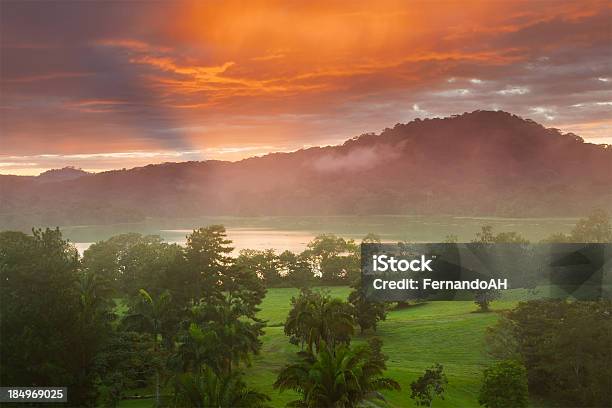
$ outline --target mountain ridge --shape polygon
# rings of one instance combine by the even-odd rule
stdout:
[[[156,217],[211,215],[443,214],[519,216],[580,215],[596,207],[610,208],[612,200],[612,146],[586,143],[577,135],[545,127],[533,121],[500,111],[475,111],[445,118],[418,119],[386,129],[378,134],[368,133],[349,139],[340,145],[308,148],[290,152],[271,153],[234,162],[216,160],[149,165],[126,170],[115,170],[47,183],[35,189],[27,179],[17,182],[1,178],[0,225],[6,225],[9,218],[22,218],[27,214],[42,223],[105,223]]]

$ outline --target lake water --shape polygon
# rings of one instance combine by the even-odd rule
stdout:
[[[195,228],[219,223],[226,227],[228,238],[232,240],[237,253],[240,249],[274,249],[279,253],[285,250],[301,252],[316,235],[323,233],[331,233],[358,241],[369,232],[378,234],[384,242],[408,241],[413,242],[441,242],[450,234],[457,235],[460,242],[470,242],[483,225],[492,225],[495,232],[516,231],[532,241],[537,241],[557,232],[568,232],[575,225],[576,219],[570,218],[532,218],[528,219],[508,218],[464,217],[441,216],[435,217],[417,216],[303,216],[301,217],[202,217],[189,219],[159,220],[152,219],[142,223],[109,225],[103,226],[73,226],[61,228],[64,236],[74,243],[81,254],[92,243],[121,233],[134,232],[159,235],[167,242],[185,244],[187,235]]]
[[[302,252],[310,241],[316,236],[312,232],[291,231],[284,231],[257,229],[229,228],[227,231],[227,236],[233,243],[234,253],[238,253],[241,249],[255,249],[257,250],[274,249],[279,253],[288,250],[294,252]],[[172,230],[160,230],[158,235],[162,236],[166,242],[175,243],[182,245],[186,244],[186,236],[192,232],[192,230],[184,229],[176,229]],[[81,254],[94,242],[78,242],[73,244]]]

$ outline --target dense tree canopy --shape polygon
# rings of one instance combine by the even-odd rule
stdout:
[[[331,284],[350,281],[358,275],[360,266],[358,247],[353,240],[349,240],[330,234],[321,234],[314,238],[308,245],[304,254],[310,261],[312,270],[320,275],[322,283]]]
[[[80,277],[78,255],[76,249],[63,239],[59,230],[34,230],[32,235],[15,232],[0,232],[0,331],[2,335],[0,346],[0,373],[3,385],[20,386],[26,384],[34,386],[53,386],[61,384],[71,387],[70,402],[74,405],[88,405],[97,398],[94,383],[97,377],[95,359],[110,331],[107,303],[100,299],[97,284],[91,277]]]
[[[500,358],[518,358],[524,363],[528,373],[529,388],[534,392],[552,399],[578,406],[604,406],[612,400],[612,390],[608,381],[612,376],[612,367],[609,363],[610,353],[609,345],[612,344],[612,304],[610,300],[594,301],[535,300],[519,303],[518,307],[504,314],[504,318],[490,331],[489,340],[492,352]]]

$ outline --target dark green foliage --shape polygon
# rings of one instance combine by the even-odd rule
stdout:
[[[301,398],[290,403],[289,406],[314,408],[325,407],[338,407],[351,408],[361,406],[365,401],[377,399],[384,400],[380,390],[399,390],[400,386],[396,381],[381,376],[386,367],[380,351],[380,342],[352,347],[346,344],[335,347],[322,346],[317,353],[305,352],[299,353],[299,361],[284,368],[280,373],[274,387],[282,391],[290,389],[299,393]]]
[[[197,374],[189,373],[182,374],[177,377],[175,381],[175,396],[173,406],[183,408],[193,407],[202,408],[218,407],[237,408],[259,408],[268,407],[267,402],[271,399],[266,395],[248,388],[246,384],[241,378],[241,374],[237,372],[224,375],[220,375],[207,367],[201,372]]]
[[[262,280],[266,287],[271,287],[281,285],[283,278],[280,274],[281,266],[279,257],[275,254],[274,250],[270,249],[261,251],[248,249],[246,250],[241,250],[239,255],[236,260],[236,265],[243,268],[248,269],[256,276]]]
[[[204,298],[204,302],[210,304],[217,304],[226,307],[226,305],[238,311],[242,315],[252,320],[257,320],[256,315],[259,310],[259,306],[266,294],[266,289],[261,279],[251,270],[238,266],[232,265],[225,269],[219,277],[220,284],[217,288],[217,293],[213,294],[208,298]]]
[[[159,237],[126,234],[92,245],[80,263],[76,249],[63,240],[59,230],[35,230],[31,236],[15,232],[0,232],[0,322],[2,333],[0,378],[2,385],[48,386],[61,384],[69,387],[69,402],[74,406],[104,405],[115,406],[128,388],[148,386],[154,373],[157,405],[161,404],[160,389],[163,381],[170,377],[171,369],[200,376],[212,369],[222,381],[235,384],[226,390],[240,389],[242,383],[232,373],[242,363],[248,363],[251,355],[260,349],[263,324],[256,316],[265,293],[264,283],[255,270],[230,258],[231,250],[222,225],[197,229],[189,236],[187,248],[162,242]],[[114,297],[124,297],[129,311],[119,322],[111,311],[115,308]],[[246,392],[246,407],[263,396],[256,393]]]
[[[97,364],[99,356],[112,340],[114,333],[110,324],[116,317],[112,311],[114,303],[108,296],[108,287],[104,284],[98,282],[95,275],[82,272],[79,277],[78,287],[79,301],[79,311],[77,323],[77,332],[79,336],[79,344],[72,350],[81,363],[78,377],[78,385],[71,390],[71,392],[78,391],[77,399],[89,403],[97,398],[96,384],[102,375]]]
[[[247,319],[240,304],[231,303],[215,304],[201,303],[193,308],[187,321],[188,325],[179,337],[177,357],[183,371],[199,372],[204,364],[219,374],[228,374],[242,362],[249,363],[250,355],[258,352],[261,346],[259,338],[263,333],[264,324],[258,320]]]
[[[411,398],[415,400],[418,406],[422,406],[431,407],[433,401],[435,397],[439,397],[443,400],[444,388],[448,382],[446,375],[443,372],[443,366],[437,362],[435,365],[425,371],[423,375],[411,383]]]
[[[70,387],[69,400],[72,405],[85,406],[92,404],[97,397],[95,382],[97,377],[95,359],[110,334],[110,315],[107,308],[109,303],[103,298],[104,292],[93,277],[79,274],[79,264],[76,249],[63,240],[59,229],[34,230],[31,236],[16,232],[0,232],[0,331],[2,335],[0,346],[0,381],[3,386],[15,385],[50,386],[61,384]]]
[[[227,255],[232,250],[228,246],[230,241],[226,239],[224,227],[213,226],[194,231],[188,238],[187,259],[193,269],[199,272],[193,276],[202,286],[202,294],[196,297],[183,324],[183,329],[178,339],[177,357],[182,370],[199,372],[205,364],[219,374],[228,374],[241,363],[250,361],[250,354],[258,352],[261,346],[260,337],[265,324],[256,317],[257,312],[266,292],[264,284],[253,264],[247,263],[245,258],[235,264]],[[199,266],[198,261],[206,262]]]
[[[353,240],[349,240],[330,234],[321,234],[314,238],[308,245],[303,255],[308,258],[311,265],[312,270],[319,271],[322,283],[327,284],[336,284],[344,282],[349,282],[358,276],[360,269],[360,265],[358,247]]]
[[[126,396],[126,390],[145,387],[155,372],[155,368],[160,365],[159,357],[155,355],[153,341],[149,335],[132,332],[119,331],[114,333],[107,345],[97,357],[96,362],[99,372],[99,387],[100,395],[98,399],[98,405],[115,407],[120,399]]]
[[[192,297],[196,299],[205,298],[212,298],[218,294],[222,276],[232,263],[232,259],[229,255],[232,251],[231,240],[227,239],[225,228],[220,225],[213,225],[208,227],[196,229],[187,237],[187,242],[185,253],[190,279],[190,286],[192,289]]]
[[[91,245],[84,253],[82,264],[84,270],[95,275],[99,281],[113,291],[115,296],[137,297],[140,289],[146,289],[151,295],[157,295],[166,290],[172,293],[174,301],[184,303],[189,294],[184,292],[191,286],[184,264],[183,251],[179,245],[164,243],[159,236],[153,235],[144,236],[136,233],[128,233],[112,237],[105,241],[101,241]]]
[[[121,323],[124,329],[149,334],[155,339],[159,338],[165,345],[169,345],[173,336],[177,329],[177,318],[174,314],[171,295],[167,291],[156,297],[151,296],[146,290],[141,289],[139,293],[139,297],[133,300],[129,310],[129,314],[124,317]]]
[[[355,321],[359,326],[362,333],[366,330],[371,329],[375,331],[378,321],[386,319],[386,305],[381,302],[368,302],[366,299],[361,286],[361,280],[359,279],[353,286],[353,291],[349,294],[348,301],[353,307],[352,311]]]
[[[534,300],[520,303],[515,309],[506,313],[498,325],[489,330],[488,338],[491,350],[504,359],[517,354],[527,369],[529,388],[532,392],[567,405],[578,406],[609,406],[612,401],[612,388],[609,383],[612,376],[611,354],[612,334],[612,304],[611,300],[589,301]],[[506,344],[515,349],[505,354]]]
[[[528,389],[526,369],[521,363],[510,360],[505,360],[495,364],[484,371],[483,378],[483,383],[479,395],[478,400],[480,404],[487,408],[526,408],[528,405]]]
[[[292,307],[285,323],[285,334],[291,337],[291,342],[309,345],[306,351],[298,353],[299,362],[284,367],[273,386],[281,391],[291,389],[301,394],[301,399],[290,402],[287,406],[302,407],[356,407],[374,399],[385,400],[379,390],[399,390],[399,384],[391,379],[382,377],[386,364],[386,358],[381,351],[382,342],[377,338],[373,339],[366,345],[351,347],[350,342],[354,324],[352,316],[353,306],[338,299],[331,298],[329,294],[302,289],[299,296],[291,298]]]
[[[172,345],[172,335],[168,333],[170,328],[170,333],[174,333],[171,322],[177,318],[172,314],[171,297],[168,292],[164,292],[155,299],[146,290],[141,289],[138,298],[130,309],[131,313],[123,318],[122,325],[124,328],[142,333],[146,333],[150,335],[153,343],[153,350],[158,362],[155,367],[155,383],[156,405],[160,404],[160,378],[163,367],[161,362],[169,349]],[[160,339],[166,350],[164,350],[159,343]]]
[[[284,330],[286,335],[291,337],[293,343],[302,345],[306,344],[310,350],[319,349],[323,343],[332,347],[340,343],[348,343],[354,331],[354,325],[351,307],[348,303],[332,298],[326,293],[312,291],[304,288],[297,298],[292,298],[292,307],[286,320]]]
[[[268,397],[247,389],[236,369],[243,363],[249,364],[251,355],[258,352],[261,347],[260,337],[263,333],[264,322],[255,317],[266,292],[261,267],[273,267],[265,264],[258,257],[263,254],[244,253],[236,263],[228,254],[232,251],[223,226],[212,226],[207,228],[200,228],[187,237],[186,266],[189,270],[195,292],[174,343],[175,349],[169,361],[169,368],[174,371],[175,399],[177,406],[209,406],[222,407],[245,406],[263,406]],[[266,256],[274,253],[263,253],[265,260],[272,260]]]
[[[279,267],[286,273],[285,280],[289,286],[293,286],[301,289],[310,286],[314,280],[314,275],[306,256],[302,254],[297,255],[290,251],[284,251],[279,257]]]

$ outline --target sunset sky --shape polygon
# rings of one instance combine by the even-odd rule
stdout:
[[[609,1],[439,1],[305,2],[181,2],[177,1],[85,2],[23,2],[0,0],[0,174],[37,174],[47,169],[71,165],[94,171],[171,161],[218,159],[233,160],[274,151],[289,151],[308,146],[335,144],[362,133],[373,132],[419,117],[445,116],[480,109],[501,109],[580,136],[593,143],[612,143],[612,15]]]

